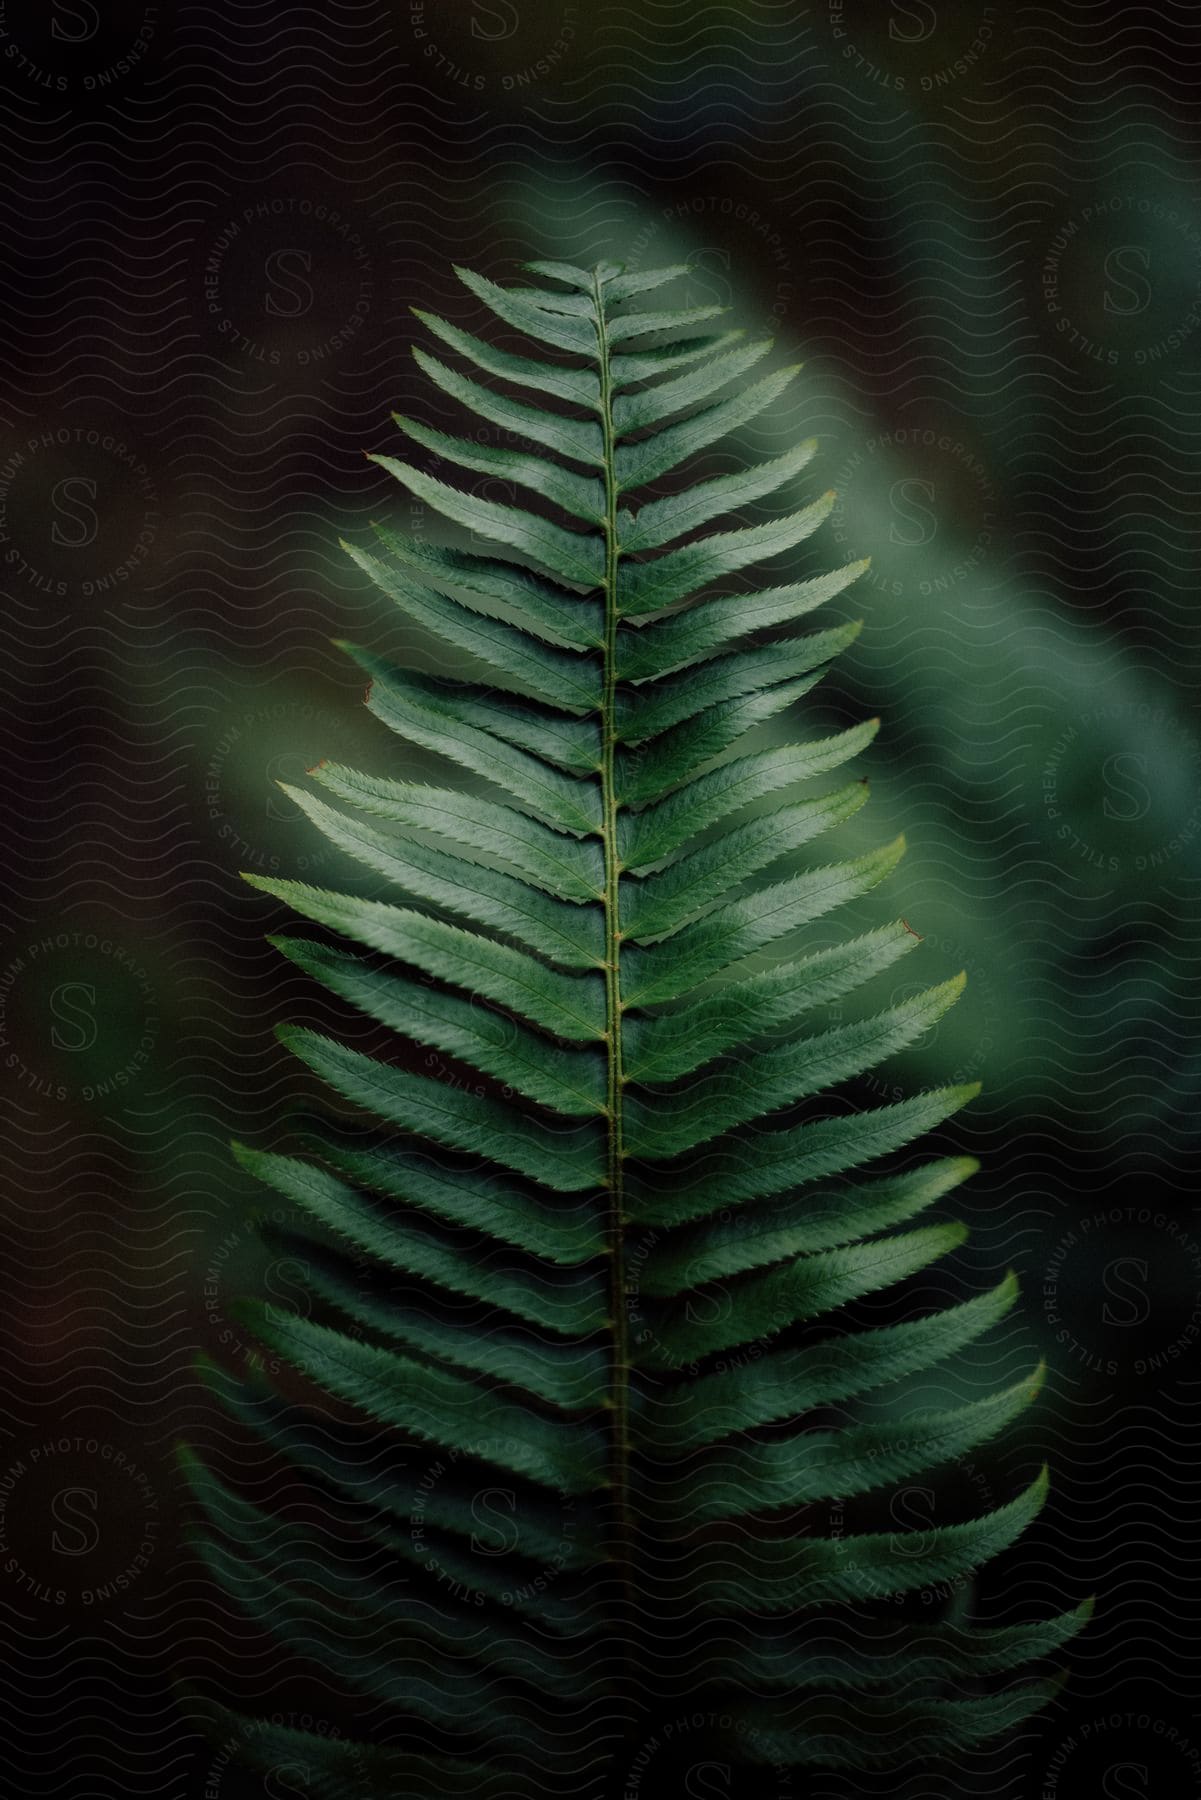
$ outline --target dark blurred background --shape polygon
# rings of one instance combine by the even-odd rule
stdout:
[[[989,1351],[991,1375],[1049,1358],[1048,1389],[1026,1425],[989,1456],[987,1482],[1004,1494],[1046,1457],[1055,1475],[1048,1511],[987,1591],[1038,1610],[1098,1592],[1099,1609],[1055,1705],[946,1788],[916,1777],[896,1794],[987,1793],[1018,1800],[1201,1793],[1201,1733],[1193,1722],[1201,1231],[1196,1214],[1201,722],[1197,716],[1201,346],[1200,17],[1192,7],[765,0],[330,0],[326,6],[7,0],[0,7],[5,134],[0,560],[5,602],[6,914],[0,973],[10,1356],[0,1477],[0,1602],[11,1640],[5,1791],[129,1797],[301,1792],[284,1777],[244,1789],[192,1732],[171,1688],[180,1664],[230,1678],[243,1705],[292,1710],[277,1654],[218,1640],[207,1588],[187,1550],[173,1444],[214,1430],[191,1368],[198,1348],[234,1366],[250,1354],[229,1307],[241,1289],[288,1294],[297,1274],[253,1232],[267,1204],[227,1156],[229,1137],[274,1143],[295,1079],[271,1026],[313,1004],[263,939],[283,914],[238,881],[241,868],[330,879],[336,863],[275,786],[324,756],[379,768],[406,754],[367,718],[341,636],[435,667],[426,646],[338,551],[373,515],[426,524],[362,452],[399,446],[390,409],[448,422],[411,360],[414,304],[479,329],[451,262],[510,279],[524,257],[694,263],[693,298],[720,300],[806,365],[794,398],[744,435],[748,454],[819,436],[814,492],[840,491],[820,558],[874,557],[843,612],[865,618],[861,639],[819,689],[818,717],[882,716],[869,809],[841,834],[846,850],[906,832],[910,853],[863,921],[906,915],[927,942],[904,966],[905,990],[966,968],[967,996],[930,1039],[880,1073],[884,1086],[982,1077],[985,1091],[953,1133],[985,1166],[954,1204],[974,1230],[952,1276],[978,1286],[1015,1267],[1023,1306]]]

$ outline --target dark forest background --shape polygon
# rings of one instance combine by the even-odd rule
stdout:
[[[1201,1329],[1196,1003],[1201,967],[1201,615],[1195,598],[1201,519],[1201,16],[1188,4],[856,4],[854,0],[327,0],[326,6],[7,0],[0,7],[4,134],[0,493],[7,886],[0,975],[9,1366],[0,1421],[0,1607],[13,1648],[3,1705],[7,1791],[177,1799],[303,1791],[215,1766],[176,1693],[178,1671],[226,1679],[248,1709],[297,1706],[281,1654],[229,1630],[189,1549],[174,1445],[221,1438],[193,1370],[197,1350],[233,1364],[250,1354],[230,1309],[239,1290],[289,1296],[298,1273],[253,1232],[265,1202],[227,1155],[229,1137],[276,1143],[296,1078],[271,1028],[315,1003],[263,938],[283,913],[239,881],[239,869],[331,876],[324,850],[276,787],[323,756],[377,767],[401,753],[362,712],[360,675],[330,641],[344,636],[431,667],[431,651],[343,557],[336,541],[407,502],[362,452],[396,447],[391,408],[447,424],[411,358],[415,305],[479,328],[453,261],[504,280],[529,256],[693,264],[692,298],[722,300],[806,363],[796,399],[746,436],[757,453],[817,434],[816,482],[841,494],[821,555],[875,559],[848,606],[865,630],[819,691],[826,721],[881,714],[870,807],[841,837],[846,849],[906,832],[909,856],[863,920],[905,915],[926,938],[910,989],[966,968],[967,996],[929,1039],[881,1073],[886,1085],[982,1077],[985,1089],[954,1130],[984,1169],[954,1200],[973,1232],[948,1281],[981,1286],[1016,1268],[1024,1302],[988,1353],[990,1378],[1050,1361],[1045,1395],[980,1478],[1004,1496],[1047,1458],[1055,1476],[1048,1511],[983,1589],[1042,1608],[1100,1595],[1055,1705],[946,1788],[920,1776],[894,1793],[1048,1797],[1201,1793],[1201,1731],[1189,1720],[1196,1673],[1198,1339]]]

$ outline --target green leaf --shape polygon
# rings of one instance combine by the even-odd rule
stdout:
[[[579,709],[594,708],[600,700],[596,667],[589,661],[531,639],[528,635],[503,622],[477,616],[462,603],[446,598],[405,575],[390,571],[368,554],[343,543],[353,560],[417,623],[452,647],[479,658],[547,704]]]
[[[337,1092],[357,1106],[408,1132],[420,1133],[453,1150],[487,1157],[556,1191],[577,1192],[600,1185],[604,1175],[603,1138],[589,1127],[565,1125],[519,1113],[488,1097],[391,1067],[315,1032],[289,1026],[277,1028],[282,1041]]]
[[[317,890],[300,891],[267,878],[252,877],[252,884],[279,894],[317,921],[364,934],[364,941],[439,979],[520,1010],[545,1029],[576,1041],[602,1038],[599,979],[564,975],[507,946],[406,909],[392,908],[371,914],[359,909],[338,911],[336,895],[328,899]]]
[[[763,628],[793,623],[850,585],[868,565],[862,561],[806,582],[753,594],[728,596],[691,607],[687,611],[623,636],[621,670],[625,679],[639,680],[667,675],[736,639]],[[825,634],[834,655],[859,632],[858,622]]]
[[[812,1408],[853,1399],[951,1358],[999,1321],[1017,1300],[1017,1280],[1010,1274],[993,1291],[933,1315],[894,1326],[844,1334],[807,1349],[785,1349],[708,1375],[672,1391],[669,1399],[646,1401],[639,1429],[658,1442],[663,1455],[677,1454],[780,1420],[792,1420]]]
[[[526,510],[478,498],[428,476],[412,466],[386,455],[372,454],[369,459],[384,468],[413,493],[452,521],[508,546],[546,568],[563,581],[595,588],[603,576],[603,548],[599,538],[565,529]]]
[[[738,1713],[738,1735],[726,1740],[741,1743],[745,1734],[751,1735],[753,1761],[767,1763],[861,1769],[894,1765],[901,1758],[910,1763],[958,1755],[990,1737],[1010,1731],[1057,1696],[1062,1683],[1055,1679],[1025,1683],[1010,1690],[962,1699],[888,1699],[859,1708],[853,1729],[839,1729],[832,1721],[828,1703],[816,1702],[800,1708],[787,1727],[774,1722],[766,1725],[764,1709]]]
[[[521,289],[510,288],[505,291],[509,296],[530,304],[541,310],[578,317],[592,321],[596,317],[592,294],[565,293],[559,288],[536,287]]]
[[[628,1154],[656,1160],[672,1157],[712,1140],[720,1133],[819,1092],[872,1067],[907,1046],[931,1026],[959,996],[965,979],[961,976],[869,1020],[765,1048],[749,1050],[690,1079],[687,1085],[668,1097],[657,1089],[645,1097],[633,1091],[628,1100],[626,1146]]]
[[[655,875],[624,884],[622,891],[623,936],[637,944],[667,938],[723,898],[730,890],[778,858],[806,844],[830,826],[848,818],[867,800],[866,786],[857,782],[828,795],[763,815],[685,855]]]
[[[796,1259],[787,1266],[752,1275],[734,1285],[707,1292],[699,1288],[688,1305],[647,1306],[650,1324],[635,1356],[643,1366],[675,1370],[715,1353],[754,1341],[769,1340],[793,1324],[817,1318],[841,1306],[903,1280],[960,1245],[966,1236],[965,1227],[950,1224],[920,1228],[908,1233]]]
[[[914,1626],[898,1620],[871,1621],[858,1613],[850,1630],[838,1631],[828,1625],[764,1639],[744,1633],[727,1665],[752,1690],[817,1686],[837,1690],[867,1687],[913,1689],[918,1683],[968,1681],[1004,1672],[1054,1653],[1079,1632],[1092,1616],[1093,1602],[1045,1620],[1004,1627],[967,1627],[930,1620]]]
[[[654,1505],[660,1518],[688,1514],[696,1522],[853,1496],[901,1481],[967,1454],[1004,1429],[1038,1396],[1044,1372],[1042,1364],[1034,1375],[1003,1391],[967,1405],[939,1412],[918,1411],[900,1418],[848,1426],[836,1431],[814,1431],[757,1444],[727,1443],[698,1462],[691,1460],[680,1474],[655,1490]]]
[[[504,1652],[494,1638],[484,1651],[442,1662],[431,1650],[429,1622],[398,1624],[396,1604],[377,1595],[374,1606],[366,1603],[362,1584],[343,1570],[313,1535],[290,1529],[283,1544],[266,1546],[257,1509],[242,1509],[247,1516],[232,1521],[228,1497],[222,1505],[219,1524],[230,1543],[198,1536],[194,1546],[215,1580],[261,1628],[317,1666],[338,1668],[340,1682],[386,1706],[401,1704],[408,1713],[446,1730],[453,1722],[461,1739],[471,1739],[473,1752],[509,1757],[536,1748],[541,1758],[553,1756],[555,1744],[526,1700],[494,1693],[495,1678],[487,1679],[487,1667]],[[366,1792],[387,1800],[395,1788],[363,1788],[370,1767],[384,1777],[392,1764],[387,1757],[357,1764],[353,1791],[345,1800],[363,1800]],[[439,1787],[413,1790],[415,1771],[436,1768],[425,1757],[402,1761],[406,1790],[437,1795]],[[226,1740],[223,1753],[257,1766],[256,1749]],[[365,1639],[379,1640],[381,1616],[393,1625],[385,1651],[366,1650]],[[277,1764],[271,1772],[280,1779],[303,1778],[308,1787],[311,1770]],[[302,1581],[321,1596],[313,1599],[297,1585]],[[505,1791],[489,1784],[484,1790],[494,1795]],[[402,1552],[413,1547],[402,1539],[396,1547]]]
[[[791,1023],[816,1006],[840,999],[892,964],[922,940],[902,921],[878,931],[728,984],[684,1009],[651,1017],[633,1017],[626,1026],[624,1070],[630,1080],[668,1081],[757,1036]]]
[[[261,1771],[302,1770],[309,1800],[385,1800],[406,1785],[414,1800],[448,1792],[452,1776],[469,1781],[476,1800],[506,1800],[511,1794],[511,1778],[506,1771],[461,1759],[452,1764],[439,1759],[365,1745],[344,1735],[330,1736],[217,1707],[201,1714],[192,1704],[188,1716],[206,1728],[206,1735],[215,1743],[235,1743],[247,1763]]]
[[[809,506],[761,525],[713,535],[629,568],[618,587],[621,617],[632,618],[660,611],[694,594],[709,583],[766,558],[777,556],[803,542],[828,516],[836,495],[831,491]]]
[[[491,1324],[486,1334],[463,1331],[461,1320],[448,1310],[442,1314],[399,1301],[390,1293],[380,1296],[364,1290],[356,1279],[338,1270],[315,1265],[312,1247],[304,1246],[306,1285],[324,1300],[339,1308],[356,1324],[434,1360],[466,1369],[504,1387],[517,1387],[544,1404],[568,1412],[594,1412],[597,1387],[605,1381],[604,1353],[594,1348],[548,1343],[534,1334]]]
[[[729,311],[727,307],[710,305],[669,311],[632,313],[609,317],[607,324],[608,343],[615,346],[637,338],[670,334],[675,338],[697,336],[700,328]]]
[[[319,1531],[277,1524],[210,1475],[202,1481],[190,1476],[194,1491],[218,1537],[199,1537],[195,1545],[228,1593],[234,1594],[259,1625],[325,1665],[335,1665],[351,1684],[385,1702],[401,1694],[411,1705],[433,1669],[442,1676],[415,1709],[437,1723],[449,1723],[451,1702],[458,1700],[458,1726],[504,1741],[520,1721],[525,1739],[550,1748],[525,1695],[520,1702],[499,1703],[490,1692],[497,1674],[532,1677],[542,1658],[527,1632],[507,1625],[470,1645],[449,1620],[417,1613],[426,1571],[444,1581],[453,1573],[465,1591],[502,1601],[503,1589],[495,1574],[428,1530],[376,1528],[369,1535],[415,1570],[414,1593],[397,1599],[379,1591],[380,1576],[362,1576],[348,1563],[339,1543]],[[542,1621],[558,1639],[560,1648],[584,1635],[592,1621],[565,1597],[548,1596]],[[549,1690],[564,1693],[562,1661],[545,1669]],[[376,1650],[382,1636],[388,1644],[383,1656]]]
[[[478,1165],[458,1166],[433,1152],[390,1144],[385,1147],[362,1147],[357,1139],[349,1141],[325,1131],[313,1141],[314,1150],[357,1185],[430,1213],[448,1223],[480,1232],[555,1263],[575,1266],[604,1253],[606,1246],[600,1212],[590,1199],[565,1205],[560,1196],[548,1196],[496,1171]]]
[[[476,865],[468,884],[461,859],[419,843],[391,838],[356,816],[336,812],[306,792],[281,784],[283,790],[332,843],[389,880],[410,898],[465,917],[511,937],[555,963],[572,968],[603,967],[604,940],[600,911],[551,898],[512,876]],[[369,947],[391,953],[397,922],[388,903],[363,900],[289,881],[276,881],[247,874],[245,880],[284,900],[305,915],[343,931]]]
[[[580,903],[602,898],[603,878],[597,846],[553,831],[543,824],[489,800],[451,790],[389,781],[325,762],[312,770],[313,777],[342,799],[397,826],[429,832],[452,842],[467,862],[501,858],[524,878],[552,893]]]
[[[547,279],[559,281],[590,294],[593,286],[593,273],[566,263],[557,261],[530,261],[521,265],[527,272],[543,276]]]
[[[978,1094],[979,1083],[933,1090],[893,1105],[776,1131],[761,1131],[727,1141],[704,1158],[704,1175],[693,1178],[683,1191],[664,1193],[661,1177],[653,1185],[641,1178],[631,1183],[631,1213],[640,1223],[670,1225],[706,1216],[719,1208],[775,1195],[800,1183],[857,1167],[904,1145],[939,1124]]]
[[[599,407],[600,397],[599,377],[592,369],[568,368],[562,365],[513,355],[463,331],[433,314],[414,308],[414,315],[444,343],[487,373],[572,403],[595,409]]]
[[[402,1221],[381,1211],[356,1190],[314,1164],[234,1144],[234,1153],[248,1172],[302,1208],[323,1227],[385,1269],[405,1272],[451,1293],[491,1301],[517,1318],[545,1330],[568,1336],[595,1329],[603,1318],[602,1296],[594,1284],[573,1276],[554,1281],[545,1273],[531,1276],[516,1268],[500,1266],[494,1254],[469,1255],[447,1232],[416,1221]]]
[[[593,1492],[604,1477],[599,1435],[583,1426],[548,1421],[525,1406],[490,1395],[487,1389],[463,1377],[360,1342],[330,1328],[268,1307],[244,1303],[242,1317],[258,1338],[312,1380],[381,1423],[398,1428],[413,1438],[493,1462],[541,1485],[576,1493]]]
[[[600,794],[596,785],[566,777],[535,757],[459,717],[449,716],[446,705],[429,704],[425,697],[380,673],[374,678],[367,696],[367,707],[390,728],[412,742],[440,754],[505,789],[522,809],[556,830],[580,835],[598,830],[601,823]]]
[[[604,646],[603,614],[599,603],[568,593],[519,565],[456,548],[428,543],[373,521],[374,532],[392,557],[417,572],[436,593],[476,612],[513,622],[545,643],[586,651]],[[367,571],[403,606],[408,606],[409,585],[395,579],[395,574],[376,563]],[[571,671],[575,666],[569,658],[550,659],[549,666]],[[342,544],[356,560],[361,560],[349,546]]]
[[[685,264],[615,275],[604,284],[604,296],[606,307],[660,287],[689,273],[689,266]]]
[[[311,1800],[375,1800],[386,1791],[385,1781],[401,1759],[378,1750],[368,1753],[361,1744],[343,1735],[325,1736],[311,1730],[300,1730],[224,1707],[198,1706],[190,1694],[182,1707],[193,1729],[212,1741],[239,1745],[245,1765],[263,1773],[280,1768],[302,1769]],[[224,1570],[199,1547],[217,1582],[244,1604],[236,1585],[223,1582]],[[233,1567],[232,1558],[221,1558]]]
[[[594,775],[600,772],[602,761],[599,730],[594,719],[573,717],[498,694],[483,685],[406,671],[362,648],[340,641],[335,642],[375,679],[459,725],[475,728],[506,740],[572,774]]]
[[[613,405],[613,423],[617,437],[625,437],[662,421],[705,399],[743,374],[763,358],[773,348],[771,339],[759,339],[736,347],[722,356],[710,359],[665,383],[643,388],[637,394],[618,396]]]
[[[1047,1480],[1045,1470],[1023,1494],[1007,1505],[971,1521],[912,1536],[918,1540],[898,1555],[898,1534],[860,1534],[829,1541],[755,1540],[748,1544],[737,1538],[722,1546],[722,1555],[696,1559],[693,1598],[702,1609],[780,1613],[828,1603],[879,1600],[960,1579],[1007,1548],[1038,1514],[1046,1498]]]
[[[573,516],[595,525],[603,516],[604,494],[599,480],[579,476],[545,459],[503,448],[495,448],[471,440],[454,437],[426,427],[402,414],[393,412],[393,420],[408,437],[431,452],[464,468],[516,483],[552,501]]]
[[[681,931],[667,945],[633,948],[626,958],[631,976],[623,991],[628,1005],[644,1006],[682,998],[695,987],[839,905],[868,892],[895,867],[904,849],[902,840],[852,861],[809,871],[748,894],[725,905]]]
[[[423,1571],[428,1562],[436,1558],[436,1582],[453,1582],[462,1591],[479,1593],[481,1597],[541,1627],[544,1634],[554,1633],[567,1645],[576,1645],[595,1628],[588,1608],[575,1604],[569,1592],[542,1592],[533,1571],[528,1582],[514,1580],[513,1569],[493,1570],[479,1557],[444,1539],[435,1545],[416,1542],[412,1530],[398,1532],[380,1528],[376,1534],[388,1548]],[[553,1738],[545,1730],[536,1728],[533,1737],[545,1756],[554,1756]],[[448,1669],[448,1680],[438,1687],[439,1699],[454,1699],[454,1673]],[[566,1687],[560,1662],[556,1680],[551,1683],[550,1693]],[[467,1682],[463,1698],[469,1702],[478,1683]],[[445,1722],[452,1727],[459,1723],[451,1709],[447,1708]],[[489,1662],[495,1639],[490,1639],[481,1656]],[[533,1679],[533,1664],[527,1658],[523,1679]],[[525,1715],[519,1709],[517,1721]]]
[[[444,392],[490,422],[548,448],[565,457],[595,467],[603,461],[600,427],[595,423],[516,402],[461,375],[416,347],[412,353],[422,371]],[[600,501],[600,508],[583,515],[598,523],[603,514],[604,485],[594,478],[587,491]],[[534,481],[535,491],[542,491]]]
[[[840,766],[872,741],[880,725],[876,719],[834,736],[808,744],[789,745],[747,756],[720,766],[637,814],[628,816],[619,840],[622,857],[630,870],[643,869],[679,851],[688,840],[743,806],[787,786]]]
[[[308,940],[276,937],[269,940],[310,975],[375,1020],[421,1044],[430,1045],[502,1081],[533,1102],[569,1117],[589,1117],[604,1113],[606,1105],[605,1064],[592,1048],[567,1050],[530,1031],[511,1018],[369,964],[362,958]]]
[[[286,1406],[271,1393],[260,1376],[238,1381],[204,1360],[199,1371],[206,1386],[237,1421],[320,1489],[354,1505],[376,1509],[385,1528],[401,1523],[411,1524],[415,1500],[413,1472],[331,1419],[316,1422],[296,1408]],[[509,1523],[517,1555],[541,1564],[556,1561],[573,1570],[594,1566],[603,1552],[588,1502],[571,1506],[573,1531],[565,1541],[561,1501],[532,1488],[521,1493],[521,1505],[511,1512]],[[432,1530],[470,1541],[479,1531],[480,1522],[473,1479],[474,1462],[447,1468],[437,1482],[427,1483],[420,1495],[423,1518]]]
[[[705,409],[693,416],[646,439],[621,446],[615,454],[615,473],[617,492],[626,493],[655,481],[685,460],[756,417],[782,395],[798,373],[800,364],[769,375],[735,396]]]
[[[972,1158],[948,1158],[909,1171],[822,1195],[804,1194],[792,1201],[775,1201],[763,1211],[752,1209],[674,1233],[653,1248],[640,1267],[639,1290],[648,1297],[675,1295],[687,1289],[793,1257],[850,1244],[907,1221],[935,1203],[979,1167]]]
[[[713,518],[736,511],[776,491],[809,464],[817,449],[816,439],[810,439],[779,456],[690,487],[684,493],[641,505],[636,515],[626,515],[621,531],[622,547],[628,554],[654,549],[708,523]]]
[[[677,373],[683,367],[703,357],[719,355],[743,339],[746,333],[741,329],[734,329],[709,336],[702,336],[676,344],[611,355],[609,359],[611,385],[614,390],[639,382]]]
[[[509,292],[491,281],[464,268],[456,267],[455,272],[466,287],[494,313],[514,328],[548,346],[594,357],[598,351],[595,329],[584,320],[550,315],[520,294]]]
[[[678,724],[795,677],[828,660],[844,642],[852,642],[859,628],[855,622],[844,627],[723,657],[617,695],[616,722],[621,742],[636,745]]]
[[[790,682],[777,683],[774,687],[717,705],[636,748],[620,747],[615,757],[615,782],[622,804],[640,807],[660,798],[669,789],[685,781],[759,725],[766,722],[809,692],[821,676],[817,671]]]

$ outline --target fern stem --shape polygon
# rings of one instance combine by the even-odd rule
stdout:
[[[602,754],[601,764],[607,1057],[608,1243],[610,1249],[612,1341],[612,1433],[610,1467],[615,1544],[626,1615],[622,1629],[623,1654],[631,1641],[633,1624],[632,1561],[634,1526],[630,1500],[629,1355],[625,1257],[622,1018],[620,963],[620,862],[618,838],[618,800],[615,777],[618,624],[617,575],[620,552],[617,527],[617,485],[615,465],[610,356],[601,284],[594,274],[593,292],[599,348],[605,501],[604,654],[601,724]]]

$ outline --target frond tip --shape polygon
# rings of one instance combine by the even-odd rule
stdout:
[[[275,946],[362,1029],[354,1048],[322,1030],[281,1026],[280,1039],[336,1101],[293,1156],[235,1147],[241,1168],[285,1203],[271,1214],[304,1280],[303,1306],[240,1305],[235,1317],[271,1359],[242,1377],[206,1370],[223,1405],[314,1497],[303,1526],[275,1519],[189,1453],[182,1462],[206,1524],[197,1544],[211,1576],[258,1624],[365,1701],[378,1735],[371,1745],[199,1708],[253,1762],[303,1759],[313,1794],[340,1798],[468,1789],[474,1794],[610,1793],[627,1750],[686,1709],[708,1721],[688,1748],[744,1764],[865,1769],[951,1755],[1012,1727],[1056,1692],[1056,1676],[1010,1677],[1058,1651],[1089,1617],[1089,1603],[1044,1623],[984,1625],[904,1598],[955,1585],[1011,1546],[1043,1505],[1047,1477],[920,1531],[888,1528],[898,1484],[973,1467],[1040,1391],[1042,1367],[1001,1391],[908,1406],[909,1388],[956,1361],[1014,1305],[1015,1280],[930,1313],[915,1283],[966,1234],[935,1211],[977,1164],[911,1149],[977,1093],[962,1083],[876,1104],[864,1076],[925,1034],[961,995],[962,973],[882,1004],[872,984],[922,943],[908,920],[806,943],[810,926],[874,891],[904,853],[902,838],[839,860],[813,847],[867,803],[859,759],[880,722],[782,737],[779,726],[861,628],[855,618],[805,630],[807,618],[851,589],[867,563],[814,574],[799,559],[834,501],[799,490],[815,444],[713,474],[711,453],[777,404],[796,375],[705,307],[648,309],[647,297],[687,272],[532,261],[520,288],[456,271],[494,323],[477,334],[418,311],[441,354],[414,353],[433,388],[472,417],[470,437],[393,415],[418,461],[369,458],[442,523],[439,540],[380,526],[348,555],[441,654],[440,673],[418,673],[349,643],[382,730],[380,765],[367,773],[323,760],[289,796],[374,887],[371,896],[249,874],[250,884],[330,936],[274,936]],[[384,733],[442,761],[444,786],[411,781]],[[746,570],[783,557],[788,569],[757,587]]]

